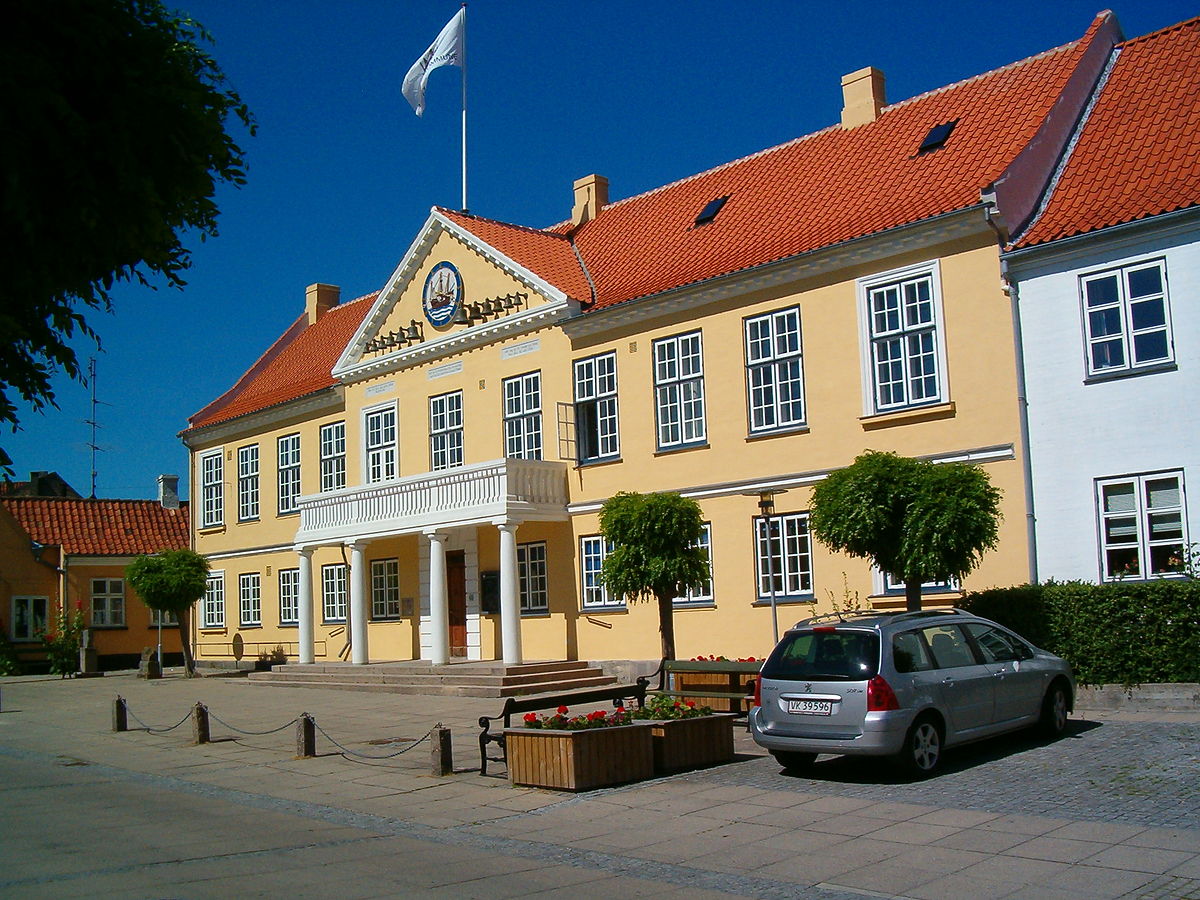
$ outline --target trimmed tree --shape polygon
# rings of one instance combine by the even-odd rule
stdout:
[[[189,613],[193,606],[205,593],[209,567],[204,557],[189,549],[180,549],[149,556],[138,556],[126,567],[126,579],[148,607],[161,612],[170,612],[176,615],[180,636],[186,676],[193,677],[195,669],[189,641]]]
[[[922,605],[921,584],[930,581],[961,580],[978,565],[983,553],[997,546],[1001,493],[978,467],[962,463],[933,463],[870,450],[856,458],[851,466],[831,474],[814,488],[809,521],[813,534],[829,548],[872,561],[883,571],[904,582],[907,609],[920,610]]]
[[[646,495],[632,492],[620,492],[604,503],[600,515],[601,533],[612,546],[605,557],[600,575],[601,582],[609,591],[632,602],[654,599],[657,603],[663,658],[675,659],[673,600],[689,591],[701,589],[711,576],[707,555],[700,545],[704,523],[702,511],[696,502],[671,492]]]

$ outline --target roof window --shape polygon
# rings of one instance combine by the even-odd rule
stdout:
[[[959,120],[955,119],[951,121],[932,127],[926,135],[917,152],[917,156],[939,149],[945,144]]]
[[[703,209],[696,218],[694,222],[695,227],[703,226],[713,221],[731,195],[726,195],[711,200]]]

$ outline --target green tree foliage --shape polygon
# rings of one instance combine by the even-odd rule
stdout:
[[[601,532],[612,547],[605,558],[600,576],[601,581],[609,590],[631,602],[653,599],[657,602],[663,658],[675,659],[673,600],[688,591],[701,588],[710,578],[710,569],[706,555],[699,543],[703,533],[703,514],[697,503],[676,493],[641,494],[621,491],[604,503],[600,515]]]
[[[963,578],[978,565],[983,552],[994,548],[998,538],[1001,492],[991,484],[986,474],[977,467],[959,463],[937,464],[870,450],[856,458],[851,466],[833,473],[817,485],[812,496],[810,523],[814,535],[830,548],[873,561],[878,567],[905,582],[907,609],[921,609],[921,583]]]
[[[226,129],[237,119],[253,134],[254,124],[246,107],[202,44],[211,40],[201,26],[152,0],[12,0],[5,4],[0,37],[0,121],[8,138],[0,142],[1,214],[0,269],[6,274],[0,293],[0,425],[18,427],[17,398],[38,411],[55,402],[51,379],[59,369],[78,381],[83,377],[70,340],[78,334],[100,342],[84,313],[112,309],[110,291],[117,282],[160,278],[178,288],[190,260],[180,235],[193,230],[203,239],[217,234],[215,192],[220,183],[244,184],[244,155]],[[12,463],[0,448],[0,468]]]
[[[210,567],[204,557],[189,549],[163,551],[158,555],[137,557],[126,567],[126,579],[149,608],[163,612],[173,612],[177,617],[186,674],[189,678],[194,672],[194,662],[190,647],[188,626],[190,612],[195,603],[204,595]]]

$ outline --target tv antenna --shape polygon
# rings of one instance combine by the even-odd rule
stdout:
[[[88,377],[90,388],[91,416],[83,422],[91,427],[91,439],[87,445],[90,449],[91,455],[91,484],[90,499],[96,499],[97,464],[96,454],[105,450],[97,444],[97,430],[100,426],[98,422],[97,408],[102,402],[97,400],[96,391],[96,357],[89,357],[88,372]]]

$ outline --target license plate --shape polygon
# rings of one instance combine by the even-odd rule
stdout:
[[[788,705],[787,710],[789,714],[830,716],[833,710],[833,700],[799,700],[793,699],[787,701]]]

